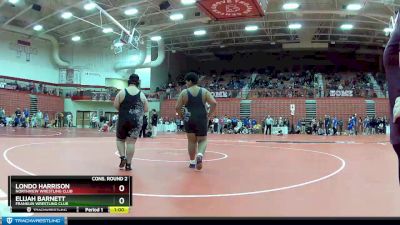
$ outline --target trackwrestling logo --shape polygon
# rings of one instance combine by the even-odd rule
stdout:
[[[57,225],[64,225],[64,217],[3,217],[3,224],[14,225],[21,225],[19,224],[28,225],[46,224]]]

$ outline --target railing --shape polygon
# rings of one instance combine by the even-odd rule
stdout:
[[[253,89],[246,94],[241,91],[243,90],[228,90],[210,91],[215,98],[244,98],[248,99],[261,98],[315,98],[321,95],[320,90],[309,87],[310,88],[278,89],[270,89],[266,88],[260,89]],[[343,90],[325,90],[324,97],[325,98],[345,97],[349,98],[353,97],[364,98],[376,98],[374,90],[370,89],[345,89]],[[177,99],[179,95],[180,91],[173,89],[168,93],[164,91],[160,91],[156,93],[149,94],[152,98],[157,99]]]
[[[5,89],[25,92],[33,94],[40,94],[58,96],[66,97],[79,96],[83,96],[79,93],[83,91],[98,92],[98,93],[109,92],[112,96],[112,93],[115,93],[115,89],[102,86],[92,86],[72,84],[58,84],[43,82],[36,81],[25,79],[19,78],[15,78],[0,76],[0,89]]]

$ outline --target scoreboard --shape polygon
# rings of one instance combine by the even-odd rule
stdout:
[[[132,176],[8,176],[8,205],[13,213],[94,213],[127,213],[132,205]]]

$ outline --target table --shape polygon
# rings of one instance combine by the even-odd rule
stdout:
[[[281,130],[283,135],[284,133],[285,135],[288,134],[288,127],[284,126],[286,127],[272,127],[272,129],[271,133],[274,135],[280,134],[279,133],[280,129]]]
[[[160,132],[176,132],[177,130],[177,125],[174,123],[170,123],[172,124],[158,124],[157,127],[157,131]]]

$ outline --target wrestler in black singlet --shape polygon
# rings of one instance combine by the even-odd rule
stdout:
[[[117,138],[124,141],[128,137],[134,138],[138,138],[143,122],[144,109],[144,105],[140,97],[141,92],[133,96],[129,94],[125,88],[125,97],[123,101],[120,105],[118,121],[117,126]]]
[[[186,107],[186,111],[184,115],[184,119],[185,131],[188,133],[193,133],[197,135],[195,136],[207,136],[207,130],[208,132],[207,125],[208,124],[207,113],[206,108],[204,103],[203,100],[202,88],[200,88],[198,92],[197,96],[193,96],[188,89],[186,91],[188,96],[188,100],[185,106]]]

